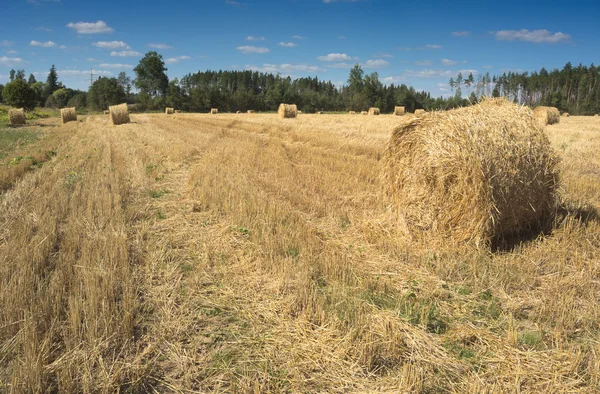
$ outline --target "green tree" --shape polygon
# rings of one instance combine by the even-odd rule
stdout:
[[[19,70],[17,70],[15,75],[15,79],[25,80],[25,70],[21,69]]]
[[[7,84],[2,91],[2,96],[5,103],[11,106],[28,110],[34,110],[36,103],[35,93],[24,80],[16,79],[15,80]]]
[[[456,80],[456,89],[455,98],[460,100],[462,97],[462,93],[461,86],[463,82],[463,78],[462,73],[459,73]]]
[[[9,78],[11,82],[15,80],[15,76],[16,72],[14,69],[11,69],[9,73]]]
[[[57,90],[59,89],[58,75],[57,74],[56,69],[54,65],[53,64],[49,72],[45,86],[45,88],[43,98],[44,101],[49,97]]]
[[[86,107],[87,105],[87,94],[85,93],[79,93],[70,98],[67,104],[67,107],[76,107],[77,109],[81,109]]]
[[[175,79],[169,82],[168,92],[166,98],[166,105],[174,108],[178,109],[182,108],[184,101],[184,96],[183,91],[180,86],[177,77]]]
[[[45,103],[45,107],[52,108],[64,108],[66,105],[70,97],[70,93],[68,89],[64,88],[59,88],[61,89],[56,90],[52,95],[48,97]]]
[[[4,85],[0,84],[0,103],[1,103],[5,102],[3,100],[2,94],[4,87]]]
[[[123,89],[119,84],[116,78],[99,77],[91,86],[87,98],[87,104],[92,108],[98,110],[104,110],[108,109],[108,106],[118,104],[124,102],[126,99],[125,93]]]
[[[118,75],[117,80],[119,84],[123,89],[128,96],[131,92],[131,78],[127,76],[126,72],[120,72]]]
[[[167,69],[161,55],[154,51],[152,51],[147,53],[140,61],[138,65],[134,69],[136,76],[134,83],[137,88],[153,97],[159,96],[166,96],[169,82],[166,73]]]
[[[28,80],[28,85],[30,85],[30,86],[34,85],[37,81],[34,75],[32,74],[30,74]]]

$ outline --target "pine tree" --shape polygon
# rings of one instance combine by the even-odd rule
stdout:
[[[45,100],[55,92],[59,88],[58,77],[55,66],[53,64],[48,75],[45,87],[43,100],[46,101]]]

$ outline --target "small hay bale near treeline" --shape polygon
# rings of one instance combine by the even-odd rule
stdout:
[[[23,108],[19,108],[21,109],[9,109],[8,113],[10,125],[24,125],[26,124],[26,120],[25,113]]]
[[[170,115],[170,114],[174,114],[175,113],[174,108],[166,107],[165,112],[165,114]]]
[[[315,114],[320,115],[324,113],[321,111],[317,111],[317,113]]]
[[[562,115],[562,117],[569,117],[570,116],[568,112],[564,112]]]
[[[361,111],[361,113],[360,111],[361,115],[368,115],[368,112],[366,111]]]
[[[105,110],[102,112],[106,115],[109,115],[110,111],[109,113],[109,110]]]
[[[174,110],[175,115],[176,114],[180,114],[181,112],[181,110]]]
[[[278,109],[278,116],[281,118],[296,118],[298,113],[297,106],[294,104],[287,104],[281,103]]]
[[[255,112],[255,110],[247,110],[247,113],[250,114],[254,114]]]
[[[461,243],[473,243],[480,246],[490,246],[493,241],[543,228],[552,222],[559,183],[558,159],[542,127],[534,117],[530,109],[501,99],[486,99],[478,105],[447,111],[433,112],[425,117],[416,117],[395,128],[387,146],[384,160],[383,179],[387,194],[398,217],[398,226],[411,236],[425,236],[430,240],[440,239]]]
[[[64,124],[71,121],[77,121],[77,116],[76,109],[77,108],[74,107],[70,108],[64,108],[60,110],[62,124]]]
[[[298,109],[297,114],[302,114],[303,113],[300,109],[299,111]]]
[[[354,111],[349,111],[349,115],[354,115],[357,113]]]
[[[424,109],[415,109],[414,111],[414,115],[418,115],[423,114],[426,112]]]
[[[375,107],[370,107],[368,111],[368,115],[380,115],[380,109]]]
[[[210,113],[213,114],[218,114],[218,108],[211,108]]]
[[[395,106],[394,111],[394,115],[399,116],[401,116],[405,114],[405,107],[403,106]]]
[[[548,125],[555,124],[560,122],[560,114],[557,108],[553,107],[541,106],[537,106],[533,111],[535,117],[543,126]]]
[[[130,118],[127,104],[121,104],[119,105],[109,106],[109,111],[110,119],[113,125],[117,125],[130,123]]]

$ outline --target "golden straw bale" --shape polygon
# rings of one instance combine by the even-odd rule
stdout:
[[[568,112],[564,112],[562,115],[562,117],[569,117],[570,116]]]
[[[76,109],[77,108],[74,107],[70,108],[64,108],[60,110],[62,123],[64,124],[71,121],[77,121],[77,116]]]
[[[238,110],[237,112],[236,110],[236,114],[240,114],[242,112]]]
[[[302,112],[303,111],[299,110],[298,109],[297,114],[302,114]]]
[[[354,111],[349,111],[349,115],[353,115],[357,113]]]
[[[414,114],[417,115],[424,114],[426,111],[423,109],[415,109]]]
[[[109,112],[108,110],[104,110],[103,112],[106,116],[107,114],[108,116]]]
[[[401,116],[405,114],[405,107],[403,106],[395,106],[394,111],[394,115],[399,116]]]
[[[380,109],[375,107],[370,107],[368,111],[368,115],[380,115]]]
[[[181,113],[181,110],[174,110],[174,113],[177,114]]]
[[[384,186],[398,217],[402,229],[412,236],[426,235],[431,240],[439,238],[456,242],[472,242],[477,245],[489,245],[494,240],[543,227],[552,221],[559,181],[558,160],[543,129],[533,116],[531,110],[502,99],[484,99],[481,104],[442,112],[431,112],[425,117],[415,117],[403,123],[394,130],[386,149],[383,174]]]
[[[255,110],[247,110],[247,113],[250,114],[254,114],[255,112]]]
[[[320,115],[324,112],[321,111],[317,111],[317,114]]]
[[[166,107],[165,112],[165,114],[170,115],[168,114],[173,114],[175,113],[174,108]]]
[[[281,103],[278,109],[278,116],[281,118],[296,118],[298,112],[297,107],[295,104],[285,104]]]
[[[111,121],[113,125],[118,125],[123,124],[130,123],[130,116],[129,116],[127,104],[121,104],[119,105],[109,106],[109,112]]]
[[[361,111],[361,115],[368,115],[368,112],[366,111]]]
[[[9,121],[11,125],[24,125],[26,124],[26,120],[25,113],[23,108],[19,109],[9,109],[8,113],[9,117]]]
[[[218,109],[216,108],[211,108],[210,113],[213,114],[218,114]]]
[[[554,107],[538,106],[533,111],[535,117],[543,126],[551,124],[560,123],[560,114],[557,108]]]

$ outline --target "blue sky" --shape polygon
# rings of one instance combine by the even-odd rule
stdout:
[[[155,50],[163,55],[171,78],[206,69],[252,69],[279,73],[295,77],[312,75],[341,85],[347,80],[349,68],[356,63],[361,64],[367,73],[376,71],[384,83],[402,83],[429,91],[435,96],[449,94],[448,79],[460,72],[500,74],[505,71],[530,71],[542,68],[560,68],[568,61],[585,64],[600,63],[600,1],[563,2],[551,1],[465,1],[305,0],[283,0],[145,1],[3,0],[0,30],[0,83],[6,83],[11,67],[35,74],[38,80],[45,80],[47,70],[55,63],[61,81],[70,87],[88,90],[90,68],[98,75],[115,76],[122,70],[134,77],[132,69],[147,50]]]

